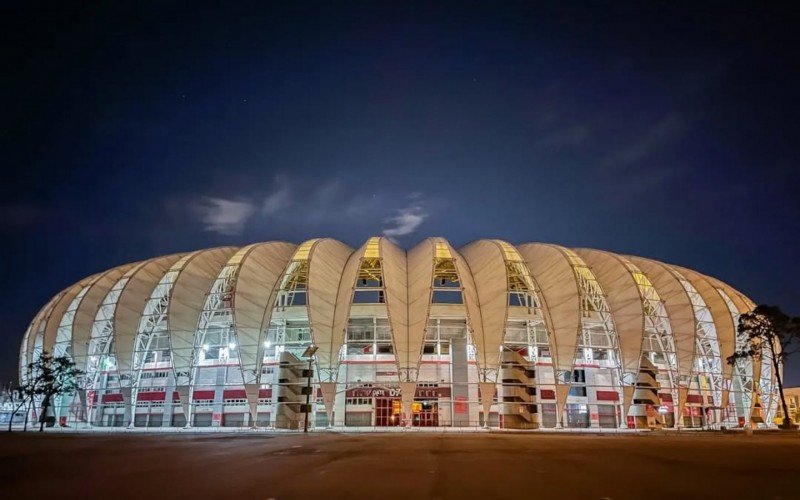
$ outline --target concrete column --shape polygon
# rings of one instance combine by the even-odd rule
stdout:
[[[327,427],[329,428],[333,426],[333,414],[336,395],[337,383],[335,382],[320,382],[319,384],[323,399],[323,402],[327,418]]]
[[[466,411],[453,411],[451,415],[451,422],[453,427],[465,427],[470,425],[469,394],[469,371],[467,339],[451,339],[450,344],[451,361],[450,368],[450,378],[452,386],[451,393],[451,399],[454,405],[458,404],[458,409],[462,410],[466,408]]]
[[[400,382],[401,396],[401,403],[403,416],[405,419],[404,423],[406,427],[413,427],[413,412],[412,408],[416,390],[417,382]]]
[[[133,416],[135,412],[132,407],[131,387],[121,387],[120,391],[122,395],[124,407],[123,427],[133,427]]]
[[[619,427],[622,428],[627,428],[627,417],[629,413],[635,391],[635,387],[631,385],[623,386],[623,400],[621,420]]]
[[[178,385],[175,389],[178,394],[180,404],[184,414],[186,421],[185,427],[187,428],[191,427],[191,386],[187,385]]]
[[[256,383],[249,384],[244,384],[245,391],[248,405],[250,420],[250,428],[257,428],[258,401],[259,397],[260,384]]]
[[[222,426],[222,422],[224,410],[224,394],[225,384],[227,377],[227,371],[229,368],[238,369],[238,366],[234,367],[223,366],[221,367],[217,367],[216,372],[215,393],[212,411],[212,418],[211,427],[217,427]],[[219,420],[214,420],[214,414],[219,415]]]
[[[565,422],[566,402],[570,387],[568,384],[556,383],[556,398],[557,428],[563,428],[569,425]]]
[[[720,422],[726,422],[729,416],[728,413],[728,408],[730,396],[730,390],[728,387],[722,388],[721,399]]]
[[[678,413],[676,423],[676,428],[683,428],[683,420],[684,408],[685,408],[688,395],[688,387],[681,386],[678,390],[679,394],[678,409]]]
[[[496,387],[496,383],[490,382],[479,382],[480,397],[484,418],[484,428],[489,428],[489,419],[491,407],[493,403],[493,400]]]
[[[162,427],[167,427],[171,426],[173,413],[176,406],[173,400],[173,394],[175,391],[175,379],[172,370],[169,370],[167,380],[165,384],[165,397],[163,406],[162,421]]]

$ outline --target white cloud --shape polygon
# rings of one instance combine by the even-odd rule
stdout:
[[[667,144],[680,136],[684,131],[684,123],[677,114],[668,114],[633,140],[626,146],[608,156],[600,163],[601,167],[621,170],[636,165],[650,157]]]
[[[235,235],[241,233],[246,223],[254,214],[257,210],[257,207],[251,203],[246,201],[239,201],[213,197],[206,197],[195,207],[200,216],[201,220],[205,225],[205,230],[219,233],[225,235]]]
[[[545,135],[538,143],[539,146],[551,148],[578,148],[583,146],[592,136],[592,129],[587,125],[583,124],[579,124],[556,129]]]
[[[408,235],[414,233],[424,220],[429,214],[424,211],[420,205],[416,203],[412,203],[411,205],[397,211],[396,215],[387,218],[385,222],[389,223],[391,226],[384,229],[382,234],[390,238]],[[409,197],[416,201],[420,197],[419,193],[414,193]]]
[[[401,198],[385,192],[365,190],[361,185],[349,185],[338,178],[324,180],[316,179],[292,178],[284,175],[276,177],[267,191],[252,191],[197,198],[183,204],[179,203],[172,209],[178,213],[188,215],[207,231],[223,235],[261,234],[265,231],[304,234],[318,234],[321,230],[332,231],[345,237],[359,233],[382,234],[391,238],[406,236],[415,232],[429,215],[428,202],[420,192],[413,192]]]
[[[288,207],[292,202],[292,195],[288,186],[282,186],[265,197],[261,210],[262,214],[267,215],[272,215],[277,213]]]

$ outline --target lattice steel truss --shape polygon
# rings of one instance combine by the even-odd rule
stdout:
[[[197,370],[203,365],[208,363],[221,364],[238,364],[233,308],[235,297],[235,287],[243,254],[241,250],[233,256],[223,268],[212,284],[199,318],[198,325],[194,339],[189,380],[193,382],[197,376]]]
[[[610,384],[600,386],[617,392],[621,401],[622,395],[622,369],[618,338],[609,306],[603,291],[592,272],[582,259],[569,249],[564,249],[570,262],[577,281],[580,297],[581,327],[578,337],[573,365],[573,369],[579,365],[588,364],[598,364],[603,367],[608,368],[616,375],[616,380],[612,380]],[[557,374],[565,382],[572,383],[571,374]]]
[[[739,358],[733,366],[733,378],[731,382],[731,389],[730,393],[733,398],[733,403],[735,416],[744,418],[745,422],[749,422],[751,413],[751,408],[753,403],[752,392],[754,388],[753,379],[753,362],[751,358],[743,359]],[[731,299],[723,289],[717,287],[717,290],[725,302],[728,309],[731,315],[734,325],[738,325],[740,316],[739,312]],[[735,349],[737,352],[744,349],[747,340],[745,335],[739,333],[737,328],[735,343]],[[729,408],[725,408],[726,414]],[[730,406],[731,398],[728,406]]]
[[[644,332],[642,340],[642,356],[646,357],[651,363],[659,368],[656,379],[661,387],[656,389],[666,389],[672,396],[673,403],[678,401],[679,373],[676,346],[665,305],[652,283],[642,271],[626,258],[624,262],[636,284],[641,298],[644,315]],[[641,358],[639,362],[641,368]]]
[[[98,389],[100,377],[103,373],[116,370],[116,359],[114,353],[114,318],[119,297],[130,279],[129,274],[119,279],[106,295],[99,307],[92,327],[88,350],[86,369],[87,389]],[[130,374],[119,374],[121,384]]]
[[[692,305],[695,318],[696,334],[695,338],[696,344],[694,371],[690,380],[686,381],[690,391],[694,384],[696,389],[705,398],[707,394],[711,394],[713,401],[713,406],[719,408],[721,404],[723,384],[722,373],[722,361],[720,356],[719,343],[716,330],[711,312],[700,294],[691,283],[678,272],[674,270]]]
[[[168,314],[173,288],[177,279],[186,263],[193,255],[187,254],[174,264],[158,282],[146,302],[137,330],[134,346],[132,365],[132,405],[136,404],[141,383],[143,370],[148,366],[157,367],[161,364],[171,370],[172,352],[168,328]]]

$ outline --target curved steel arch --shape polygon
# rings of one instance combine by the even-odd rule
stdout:
[[[501,348],[504,343],[511,308],[510,295],[517,292],[530,295],[530,303],[527,307],[530,318],[541,316],[548,338],[553,337],[543,316],[539,287],[519,252],[513,245],[501,240],[477,240],[460,249],[472,272],[481,311],[483,337],[480,342],[476,342],[477,362],[487,370],[498,370],[501,362]],[[509,287],[518,285],[509,283],[513,279],[524,281],[524,290],[513,290]],[[515,276],[510,276],[513,269]]]

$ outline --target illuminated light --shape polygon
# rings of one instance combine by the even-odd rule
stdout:
[[[228,348],[231,350],[235,349],[236,348],[236,344],[235,342],[231,342],[228,344]]]
[[[371,237],[367,242],[365,251],[363,257],[369,259],[380,258],[380,238],[376,237]]]
[[[713,400],[720,401],[718,391],[726,389],[729,382],[723,375],[731,375],[725,372],[724,364],[719,361],[725,357],[720,355],[717,344],[722,343],[724,347],[729,348],[741,339],[736,338],[732,327],[736,327],[736,320],[730,323],[726,322],[715,325],[713,319],[726,318],[727,313],[720,316],[719,312],[729,313],[733,319],[740,311],[750,307],[748,300],[745,296],[729,291],[732,297],[736,299],[734,304],[728,296],[726,301],[720,301],[716,294],[723,295],[722,288],[728,290],[727,286],[721,284],[702,277],[685,282],[677,283],[672,281],[681,280],[678,272],[669,267],[656,266],[643,261],[642,265],[647,271],[648,275],[654,278],[659,278],[659,287],[668,286],[680,290],[681,298],[690,293],[689,301],[681,299],[686,304],[681,311],[685,310],[685,316],[690,316],[695,320],[684,323],[688,326],[679,328],[677,333],[680,345],[676,345],[671,330],[671,321],[663,308],[663,299],[658,296],[646,276],[631,263],[626,261],[627,257],[621,257],[615,261],[608,255],[609,266],[613,263],[619,275],[633,276],[629,283],[633,288],[647,286],[647,290],[638,289],[638,294],[629,298],[634,299],[637,295],[640,301],[635,300],[638,309],[641,302],[641,312],[645,315],[644,320],[648,326],[641,334],[654,337],[647,339],[649,348],[647,352],[641,351],[641,345],[637,345],[636,339],[631,339],[630,344],[624,338],[622,343],[615,336],[620,332],[615,331],[619,325],[613,323],[614,318],[609,310],[609,305],[605,303],[603,297],[608,295],[608,302],[612,301],[620,290],[619,286],[611,290],[600,289],[600,285],[593,277],[591,282],[587,284],[582,282],[576,289],[576,303],[583,312],[582,314],[591,316],[587,321],[586,325],[580,323],[581,331],[584,331],[584,325],[592,336],[588,338],[580,337],[586,341],[586,346],[582,345],[582,341],[577,341],[574,351],[571,344],[561,357],[549,346],[554,342],[552,338],[555,334],[553,327],[550,323],[547,311],[539,312],[530,311],[529,315],[534,315],[536,319],[531,319],[521,311],[518,319],[514,319],[518,334],[510,335],[493,335],[491,341],[485,345],[474,341],[473,337],[480,336],[480,332],[472,331],[472,326],[477,326],[481,318],[471,318],[475,313],[490,315],[496,314],[500,317],[505,308],[511,305],[521,305],[514,302],[508,303],[502,300],[492,304],[482,304],[480,300],[469,296],[485,285],[482,282],[484,275],[478,276],[473,276],[478,282],[472,283],[469,278],[470,268],[468,264],[474,261],[480,262],[484,259],[494,259],[495,263],[492,268],[492,274],[497,274],[496,279],[497,283],[503,282],[504,277],[508,285],[509,294],[512,291],[511,285],[513,282],[515,293],[522,294],[521,290],[527,289],[520,283],[524,280],[525,264],[528,260],[528,250],[523,261],[515,248],[502,242],[498,248],[496,244],[488,245],[483,243],[463,252],[463,256],[458,255],[444,240],[434,239],[422,245],[421,249],[425,251],[427,256],[419,261],[420,268],[419,272],[425,275],[425,283],[421,284],[426,288],[430,288],[431,284],[427,283],[431,265],[430,261],[431,253],[436,252],[443,257],[452,256],[459,264],[459,269],[466,279],[463,284],[453,280],[453,287],[463,289],[465,299],[468,303],[460,306],[464,311],[458,313],[459,321],[465,326],[458,326],[457,322],[449,323],[444,327],[446,331],[451,328],[470,340],[464,348],[467,354],[468,369],[471,374],[477,357],[478,361],[486,361],[490,363],[488,370],[502,370],[503,364],[508,358],[499,356],[510,348],[515,360],[518,353],[529,359],[525,361],[525,368],[537,362],[556,368],[547,368],[547,372],[555,371],[554,384],[562,384],[562,372],[568,374],[573,367],[579,367],[581,359],[596,361],[597,367],[586,367],[587,373],[586,377],[588,382],[592,380],[591,374],[596,370],[609,371],[608,373],[604,373],[599,377],[602,381],[597,384],[618,391],[620,386],[624,385],[626,391],[637,383],[637,372],[628,373],[625,364],[619,360],[627,360],[630,353],[630,359],[636,361],[636,357],[645,354],[652,364],[657,365],[657,369],[662,371],[658,378],[672,379],[676,386],[678,380],[683,380],[689,377],[686,373],[692,373],[691,384],[696,384],[695,380],[699,377],[701,386],[700,388],[708,392],[704,394],[693,387],[692,392],[696,394],[692,394],[687,398],[683,392],[689,392],[685,387],[681,387],[681,398],[675,397],[675,405],[671,401],[668,406],[653,405],[648,408],[651,414],[655,411],[663,415],[679,411],[677,401],[681,399],[685,402],[689,399],[688,406],[702,404],[711,405]],[[295,318],[299,320],[297,326],[291,326],[299,333],[289,338],[286,348],[266,339],[262,341],[262,351],[257,353],[254,352],[247,356],[233,352],[238,346],[238,340],[232,345],[227,342],[223,344],[215,338],[214,353],[210,352],[210,341],[212,336],[219,336],[222,330],[213,318],[218,314],[230,314],[227,310],[231,305],[218,302],[217,291],[210,295],[205,292],[206,286],[197,289],[189,288],[194,294],[192,301],[198,305],[203,304],[204,316],[203,324],[198,326],[196,333],[199,340],[208,333],[208,343],[201,344],[201,351],[194,353],[197,359],[205,360],[203,366],[213,365],[212,361],[225,360],[230,356],[232,361],[245,356],[241,361],[243,370],[247,373],[259,373],[259,366],[269,360],[273,361],[283,353],[292,352],[296,357],[308,343],[309,331],[310,327],[304,318]],[[148,303],[148,308],[142,315],[136,335],[149,336],[156,332],[165,331],[170,327],[167,316],[161,317],[159,311],[166,310],[176,281],[180,275],[180,269],[185,263],[192,262],[196,265],[203,265],[207,262],[221,262],[229,255],[232,250],[226,250],[222,253],[217,252],[207,256],[202,255],[196,260],[192,260],[196,254],[192,253],[190,259],[188,254],[182,258],[179,264],[173,265],[168,274],[164,276],[158,286],[158,292],[153,291]],[[270,268],[265,271],[258,266],[259,272],[253,279],[260,282],[266,280],[271,284],[271,290],[277,290],[282,294],[307,294],[307,287],[309,266],[307,262],[302,262],[303,259],[310,258],[313,253],[313,242],[304,244],[304,249],[295,256],[302,261],[285,262],[292,252],[290,246],[281,247],[280,252],[281,259],[271,261]],[[86,376],[93,390],[105,390],[104,386],[108,385],[108,381],[104,378],[96,376],[97,370],[106,371],[114,369],[116,365],[113,361],[114,356],[105,352],[107,348],[105,342],[115,342],[113,331],[100,330],[101,326],[107,325],[109,320],[104,317],[108,315],[111,306],[117,298],[117,294],[121,291],[122,279],[120,285],[116,286],[114,291],[102,305],[104,309],[96,314],[95,322],[90,325],[84,320],[83,329],[79,335],[92,341],[91,349],[83,349],[87,351],[98,351],[90,353],[90,362],[89,367],[90,373]],[[754,405],[762,411],[762,420],[768,424],[775,413],[774,409],[776,397],[774,391],[774,385],[771,381],[770,373],[775,370],[770,370],[769,363],[763,363],[762,373],[756,373],[758,366],[742,364],[731,369],[734,376],[734,382],[741,387],[740,391],[747,396],[741,406],[745,414],[758,413],[752,409]],[[392,269],[397,268],[395,264],[390,264],[390,260],[395,258],[395,252],[399,256],[400,272],[398,279],[394,279],[390,272],[386,279],[386,283],[378,283],[382,288],[385,284],[389,294],[388,301],[392,301],[392,294],[399,292],[407,298],[410,291],[408,280],[416,264],[411,266],[403,272],[402,251],[389,246],[381,248],[384,243],[388,246],[389,242],[381,242],[379,238],[370,238],[365,248],[364,259],[371,258],[379,258],[382,249],[391,250],[392,255],[386,255],[386,260],[368,264],[362,264],[362,268],[376,272],[381,266]],[[367,344],[353,344],[343,335],[350,327],[350,323],[344,321],[342,331],[337,332],[335,340],[327,343],[325,355],[318,360],[320,364],[316,371],[322,370],[326,378],[330,374],[348,368],[346,367],[339,368],[338,358],[355,361],[362,356],[358,346]],[[189,359],[191,352],[180,355],[181,345],[175,345],[176,349],[172,349],[173,346],[167,341],[164,345],[163,357],[167,359],[165,363],[169,367],[171,358],[175,358],[175,363],[181,370],[179,374],[180,384],[198,385],[201,377],[189,377],[193,368],[193,360]],[[56,353],[60,347],[69,351],[72,345],[73,321],[76,311],[80,312],[90,306],[81,306],[79,300],[73,299],[66,310],[55,334],[56,338]],[[42,343],[41,338],[34,342],[36,336],[43,337],[39,332],[29,329],[25,336],[35,337],[23,342],[28,349],[20,353],[21,365],[25,367],[31,356],[37,356],[42,350]],[[232,287],[238,272],[238,267],[230,265],[231,260],[236,260],[240,265],[243,261],[246,251],[238,250],[235,259],[229,259],[224,271],[219,271],[217,280],[229,280],[224,282]],[[408,318],[393,318],[392,321],[386,320],[386,326],[381,326],[382,330],[389,339],[400,343],[395,345],[399,352],[406,350],[411,346],[409,338],[398,339],[391,327],[394,321],[406,320]],[[130,371],[133,373],[156,363],[162,364],[163,359],[160,353],[156,354],[154,362],[148,361],[153,359],[151,352],[146,356],[141,356],[137,352]],[[535,400],[536,394],[531,398],[524,397],[522,402],[515,404],[506,404],[500,408],[511,415],[520,412],[529,419],[528,413],[534,408],[527,404],[528,399]],[[706,287],[703,292],[710,294],[718,303],[727,302],[721,306],[716,304],[714,311],[715,315],[711,315],[709,307],[702,301],[703,297],[696,297],[697,290],[692,287],[692,280]],[[286,320],[285,316],[294,318],[295,312],[290,311],[283,313],[275,312],[278,329],[272,331],[270,336],[276,336],[276,343],[279,339],[283,345],[284,326],[281,324]],[[565,404],[568,398],[571,409],[576,407],[571,405],[580,401],[574,396],[567,397],[564,391],[547,390],[548,393],[553,393],[552,400],[556,399],[556,395],[560,396],[558,400],[559,405]],[[448,267],[438,261],[448,259],[432,259],[435,261],[434,268],[434,273],[438,273],[436,265],[442,269],[442,276],[455,276],[455,264],[451,263]],[[415,370],[413,359],[402,359],[398,371],[402,370],[401,378],[407,376]],[[681,363],[681,371],[678,370],[678,358],[682,358],[682,352],[689,352],[684,349],[687,345],[690,349],[698,352],[688,364]],[[429,315],[431,306],[426,303],[431,302],[429,297],[423,292],[422,299],[418,306],[418,310],[422,313],[422,317]],[[718,424],[724,417],[726,425],[729,420],[734,420],[733,415],[722,416],[718,410],[715,410],[707,415],[714,424]],[[80,283],[80,291],[77,297],[82,298],[96,280],[93,276]],[[365,383],[381,383],[384,376],[377,372],[362,375]],[[447,344],[436,342],[436,351],[430,351],[449,358],[453,353],[448,354],[449,350]],[[331,243],[318,242],[321,254],[317,256],[317,260],[326,258],[324,254],[330,252]],[[329,282],[331,295],[339,292],[339,284],[343,278],[333,279]],[[476,346],[480,344],[488,352],[492,354],[485,360],[478,358]],[[658,371],[650,368],[642,369],[638,372],[647,373],[648,379],[655,385],[653,374]],[[48,323],[48,333],[53,334],[52,329],[57,325],[48,321],[37,319],[33,325]],[[584,401],[591,402],[589,411],[593,411],[596,402],[591,390],[588,398],[583,396]],[[125,279],[141,280],[142,277],[129,270],[125,275]],[[601,270],[587,254],[586,263],[591,265],[591,269],[598,270],[598,279]],[[573,295],[573,276],[569,276],[566,280],[571,296]],[[52,304],[47,306],[41,317],[47,317],[56,306]],[[567,260],[565,255],[556,255],[553,251],[554,257],[577,266],[574,260]],[[422,403],[422,410],[427,412],[429,408],[436,412],[437,408],[435,402],[432,406]],[[286,304],[282,298],[270,307],[281,307]],[[723,325],[727,330],[714,333],[713,327]],[[375,353],[375,345],[371,341],[368,348],[368,354]],[[420,337],[413,342],[427,341],[427,337],[423,340],[422,332],[418,331],[416,335]],[[149,281],[150,277],[149,273],[140,273],[144,275],[148,290],[150,286]],[[260,333],[266,336],[268,325],[261,325]],[[184,342],[189,342],[188,349],[192,350],[189,332],[185,332],[187,337]],[[585,416],[586,408],[585,404],[576,408]],[[757,401],[760,392],[765,398],[762,406]],[[429,333],[428,324],[422,325],[425,321],[423,319],[420,330],[426,327],[425,334]],[[404,410],[411,406],[409,401],[404,401],[405,405],[399,405]],[[70,289],[65,297],[69,298],[75,294],[74,290]],[[620,350],[619,344],[627,344],[626,351]],[[436,284],[440,282],[439,274],[434,274]],[[118,339],[120,343],[125,342],[130,343],[131,339]],[[341,274],[353,273],[348,266],[349,271],[340,270]],[[585,304],[589,294],[593,301],[589,304]],[[366,316],[374,316],[371,311],[364,311]],[[471,411],[464,401],[465,413]],[[87,301],[97,301],[102,297],[98,296]],[[694,274],[690,275],[681,269],[681,273],[695,278]],[[559,365],[563,368],[565,364],[568,370],[558,370]],[[578,363],[575,363],[576,359],[575,352],[580,349],[577,359]],[[539,259],[529,259],[532,264],[536,263]],[[583,271],[575,271],[578,275],[583,276]],[[629,332],[631,336],[636,333],[632,328]],[[426,342],[425,348],[427,355],[429,343]],[[273,367],[260,371],[263,372],[268,370],[272,373]],[[619,406],[619,400],[624,398],[618,397],[615,404]],[[695,403],[695,398],[699,398],[704,401]],[[134,335],[134,331],[130,329],[128,336]],[[660,341],[665,341],[663,346],[657,345]],[[381,413],[385,414],[384,406],[381,406]],[[637,321],[630,323],[635,326],[639,326]],[[340,385],[338,392],[345,392]],[[228,289],[221,286],[216,289],[223,290]],[[531,297],[528,297],[528,301],[537,301]],[[404,307],[402,299],[398,307]],[[60,315],[62,306],[58,306],[58,311]],[[234,340],[235,336],[231,335],[229,341]],[[259,304],[258,309],[263,308],[264,304]],[[260,311],[256,311],[258,317],[262,315]],[[733,403],[729,409],[733,414]],[[346,282],[353,276],[347,275]],[[227,296],[233,298],[232,293],[229,292]],[[515,266],[510,266],[509,262],[514,262]],[[298,269],[290,273],[288,269],[294,269]],[[531,295],[536,291],[531,287]],[[415,405],[413,409],[418,410],[419,406]],[[377,328],[375,324],[373,317],[373,328]],[[107,337],[97,338],[99,334]],[[124,366],[120,365],[117,369],[121,370]],[[389,371],[384,374],[398,373]],[[192,274],[192,270],[183,271]],[[96,304],[92,303],[90,307],[94,308]],[[239,304],[240,308],[248,304]],[[165,340],[169,340],[168,331]],[[570,379],[564,383],[573,383]],[[508,313],[509,317],[517,315]],[[442,382],[443,387],[449,383]],[[224,296],[226,292],[218,292]],[[53,313],[56,320],[58,314]],[[339,252],[335,248],[331,251]],[[434,376],[429,380],[436,380]],[[579,252],[579,257],[584,254]],[[654,342],[657,337],[659,342]],[[284,286],[284,282],[290,283]],[[519,303],[525,303],[522,299]],[[67,306],[66,301],[62,305]],[[438,324],[434,328],[438,330]],[[348,350],[354,351],[348,354]],[[388,356],[394,358],[394,354]],[[144,358],[148,358],[147,364]],[[213,363],[215,366],[221,363]],[[455,405],[461,405],[457,401]],[[405,414],[404,419],[409,417]],[[337,277],[335,272],[333,278]],[[209,280],[213,276],[209,275]],[[512,281],[513,276],[516,281]],[[449,284],[446,279],[445,284]],[[656,311],[651,313],[651,309]],[[196,352],[196,342],[194,348]],[[183,381],[188,378],[188,382]],[[656,397],[654,403],[658,401]],[[379,389],[385,391],[388,389]],[[485,279],[489,279],[488,275]],[[593,412],[593,416],[597,414]],[[91,329],[95,331],[86,330]]]

